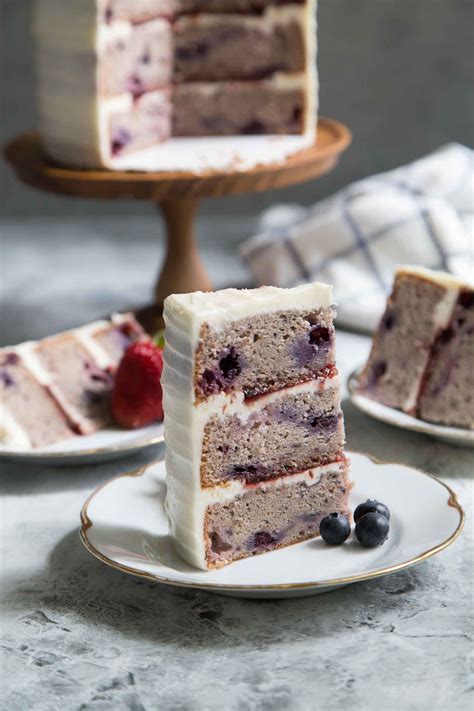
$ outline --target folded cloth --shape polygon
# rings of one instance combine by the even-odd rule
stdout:
[[[395,268],[401,264],[420,265],[450,272],[471,282],[474,274],[473,234],[474,218],[474,151],[459,144],[450,144],[407,166],[358,181],[333,196],[309,208],[287,205],[276,206],[263,213],[259,234],[246,242],[241,248],[241,255],[257,283],[287,287],[313,280],[333,283],[340,324],[366,331],[374,330],[383,311],[387,294],[391,287]]]

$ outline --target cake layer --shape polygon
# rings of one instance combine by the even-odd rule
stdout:
[[[247,135],[258,134],[297,134],[303,131],[306,112],[305,107],[305,92],[297,82],[281,86],[271,81],[241,82],[192,83],[176,86],[173,98],[174,107],[173,128],[173,135],[178,136]]]
[[[174,387],[166,365],[162,380],[166,427],[165,435],[167,447],[172,454],[172,466],[179,476],[193,476],[205,487],[221,481],[242,480],[254,481],[281,475],[286,471],[300,471],[323,461],[334,461],[340,457],[344,435],[340,409],[339,380],[335,373],[324,381],[313,380],[254,398],[245,400],[242,392],[223,393],[190,407],[184,389]],[[296,438],[303,448],[298,450],[292,438]],[[271,463],[276,466],[272,472]]]
[[[474,429],[474,290],[462,289],[460,293],[449,326],[438,337],[433,348],[429,365],[425,374],[418,405],[418,414],[422,419],[436,423]]]
[[[92,328],[88,327],[76,330],[76,334],[79,338],[83,337],[84,332],[88,331],[93,341],[98,344],[103,353],[110,359],[108,366],[113,370],[122,357],[124,352],[128,346],[144,337],[144,332],[142,328],[135,319],[126,314],[116,314],[111,316],[111,322],[105,322],[102,324],[92,324]]]
[[[193,294],[173,295],[165,301],[164,316],[167,329],[167,338],[164,359],[167,366],[163,381],[171,393],[188,395],[188,388],[194,389],[195,402],[201,402],[222,392],[242,391],[247,398],[316,378],[324,380],[333,373],[335,361],[332,292],[331,287],[321,284],[309,284],[289,290],[267,287],[255,290],[240,290],[230,289],[211,294],[197,292]]]
[[[242,480],[252,483],[293,473],[336,461],[343,457],[344,431],[340,401],[338,379],[334,378],[324,389],[318,381],[286,389],[262,398],[262,407],[250,408],[250,412],[245,419],[237,414],[212,415],[204,426],[201,463],[201,482],[203,486],[211,486],[234,479]]]
[[[171,113],[172,109],[169,91],[165,89],[147,93],[134,100],[130,96],[126,95],[116,99],[110,100],[102,105],[102,122],[104,129],[104,135],[108,137],[108,145],[104,144],[104,152],[113,157],[136,151],[167,140],[171,134]]]
[[[0,352],[0,390],[1,394],[0,417],[0,442],[19,449],[46,446],[56,441],[73,437],[74,433],[69,424],[63,412],[46,387],[39,383],[26,366],[20,355],[16,351],[5,349]]]
[[[359,389],[368,396],[389,406],[400,409],[410,414],[415,414],[418,398],[435,339],[448,326],[460,286],[451,279],[437,278],[434,273],[420,270],[401,269],[397,274],[393,291],[388,300],[386,310],[374,339],[371,353],[368,362],[361,375]]]
[[[108,369],[100,368],[91,357],[90,352],[71,334],[65,334],[44,340],[32,349],[32,355],[37,358],[40,365],[46,372],[49,379],[51,391],[71,421],[75,423],[78,434],[88,434],[104,426],[110,419],[109,397],[112,385],[112,376]]]
[[[304,70],[306,61],[305,36],[305,8],[296,5],[283,8],[271,7],[261,16],[221,15],[199,14],[195,16],[179,18],[175,23],[174,77],[177,82],[197,81],[250,80],[266,78],[278,72],[298,72]]]
[[[324,379],[330,375],[335,364],[333,310],[329,308],[309,311],[283,311],[268,315],[264,314],[252,318],[236,321],[223,330],[215,330],[209,325],[202,325],[199,345],[196,353],[195,374],[195,400],[204,400],[217,393],[243,390],[245,397],[253,397],[314,378]]]
[[[218,567],[247,556],[259,554],[305,540],[318,535],[320,521],[327,515],[334,512],[348,515],[348,499],[350,488],[346,461],[319,469],[315,469],[280,480],[249,488],[233,499],[209,505],[205,514],[205,547],[207,567]]]
[[[121,21],[102,28],[99,37],[98,76],[98,90],[100,94],[112,95],[128,92],[136,97],[146,92],[168,86],[172,79],[173,64],[172,59],[172,29],[168,20],[158,19],[136,26]]]

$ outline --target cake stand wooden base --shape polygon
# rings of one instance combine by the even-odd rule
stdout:
[[[170,293],[182,293],[198,290],[207,291],[213,288],[201,259],[196,242],[194,226],[197,206],[200,199],[280,188],[314,179],[327,173],[335,167],[341,154],[351,143],[351,132],[346,126],[332,119],[319,118],[317,140],[312,146],[295,154],[283,162],[259,166],[249,170],[210,171],[198,174],[189,172],[140,172],[72,169],[51,164],[42,153],[38,134],[33,132],[18,135],[5,146],[5,156],[20,180],[41,190],[75,197],[112,200],[129,199],[153,201],[160,208],[166,227],[166,255],[155,289],[155,307],[145,313],[146,326],[152,328],[151,320],[156,321],[157,308]]]

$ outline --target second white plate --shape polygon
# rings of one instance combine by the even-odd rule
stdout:
[[[240,597],[272,598],[311,595],[390,573],[420,562],[441,551],[456,539],[462,529],[464,513],[454,493],[443,483],[427,474],[400,464],[379,463],[360,453],[349,453],[351,461],[351,476],[355,483],[350,502],[352,508],[369,498],[379,499],[389,506],[391,512],[390,533],[385,544],[374,549],[364,549],[352,538],[340,547],[327,546],[321,539],[314,539],[279,550],[241,560],[218,570],[204,571],[193,568],[179,557],[172,549],[164,507],[166,487],[164,462],[117,478],[95,491],[83,506],[81,537],[86,548],[95,556],[115,569],[161,583],[210,591]]]
[[[373,418],[396,427],[422,433],[456,446],[474,447],[474,431],[460,428],[439,425],[418,419],[407,414],[378,402],[356,392],[358,381],[362,368],[358,368],[350,375],[347,382],[347,386],[351,400],[358,409]]]
[[[163,423],[161,422],[134,430],[124,430],[118,427],[111,426],[89,435],[74,437],[46,447],[28,450],[0,449],[0,459],[7,459],[13,461],[32,463],[57,465],[80,464],[102,460],[110,460],[129,455],[151,445],[162,443],[164,448]]]

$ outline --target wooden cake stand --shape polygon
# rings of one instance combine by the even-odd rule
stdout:
[[[129,199],[153,201],[159,206],[166,225],[166,255],[155,290],[156,304],[160,305],[169,293],[182,293],[197,290],[211,290],[212,286],[199,254],[195,238],[194,223],[199,199],[280,188],[307,181],[327,173],[335,167],[341,154],[351,142],[351,132],[346,126],[332,119],[319,118],[317,141],[310,147],[295,154],[283,162],[260,166],[245,171],[231,170],[217,170],[197,174],[189,172],[141,172],[71,169],[54,165],[48,162],[42,152],[38,134],[33,132],[22,134],[10,141],[5,148],[5,157],[22,181],[41,190],[77,197],[99,199]]]

